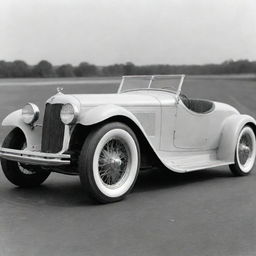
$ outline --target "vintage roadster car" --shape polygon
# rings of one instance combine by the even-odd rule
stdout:
[[[51,172],[56,172],[73,175],[79,175],[83,187],[99,202],[108,203],[123,199],[133,187],[140,169],[155,166],[161,166],[174,172],[182,173],[219,166],[229,165],[231,171],[234,175],[241,176],[249,174],[254,166],[256,151],[255,143],[256,121],[250,116],[241,114],[234,108],[226,104],[198,99],[190,99],[180,93],[185,75],[155,75],[151,76],[124,76],[116,94],[86,94],[66,95],[59,91],[46,102],[43,124],[37,124],[39,113],[38,107],[32,103],[27,103],[23,108],[12,113],[4,119],[2,125],[15,127],[4,140],[0,152],[1,162],[3,171],[8,180],[17,186],[28,187],[39,185],[46,180]]]

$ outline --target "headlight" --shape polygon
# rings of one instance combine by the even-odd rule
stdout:
[[[60,117],[63,123],[66,124],[66,125],[75,123],[78,117],[78,114],[79,112],[77,107],[73,105],[68,103],[68,104],[63,105],[63,106],[60,113]]]
[[[32,103],[28,103],[23,107],[22,112],[22,117],[23,121],[27,124],[32,124],[36,122],[38,120],[40,111],[39,112],[39,108],[34,104]]]

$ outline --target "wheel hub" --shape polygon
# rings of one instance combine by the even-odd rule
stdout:
[[[250,151],[250,147],[247,146],[243,144],[241,144],[239,148],[239,150],[245,153],[249,153]]]
[[[121,180],[126,170],[127,163],[128,159],[128,154],[125,148],[125,147],[121,141],[117,139],[113,139],[107,143],[103,148],[100,155],[99,162],[99,173],[103,182],[108,185],[114,185]]]
[[[247,134],[246,134],[242,136],[240,141],[239,148],[239,159],[241,164],[244,165],[245,165],[251,154],[252,148],[251,149],[252,145],[250,144],[252,144],[250,139]]]
[[[110,161],[111,170],[112,169],[116,169],[114,170],[119,169],[120,169],[121,163],[122,165],[122,162],[120,158],[112,158]]]

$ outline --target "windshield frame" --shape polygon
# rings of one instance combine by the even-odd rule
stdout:
[[[184,82],[185,75],[183,74],[175,74],[170,75],[138,75],[122,76],[122,79],[118,89],[118,94],[125,92],[131,91],[142,90],[158,90],[168,92],[175,93],[177,97],[180,95],[183,82]],[[176,77],[181,79],[180,80],[176,91],[167,89],[168,88],[155,88],[151,87],[153,80],[159,78],[163,78],[167,79],[169,78],[171,79]],[[145,78],[149,79],[148,87],[144,88],[140,88],[130,89],[122,91],[124,83],[126,78]]]

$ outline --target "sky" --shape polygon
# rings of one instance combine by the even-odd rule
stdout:
[[[37,63],[41,60],[45,59],[56,65],[69,63],[76,65],[83,61],[99,65],[107,65],[115,63],[124,63],[130,61],[137,65],[154,64],[195,64],[218,63],[231,59],[237,60],[242,59],[256,60],[256,0],[21,0],[0,0],[0,60],[12,61],[18,59],[23,60],[32,65]]]

